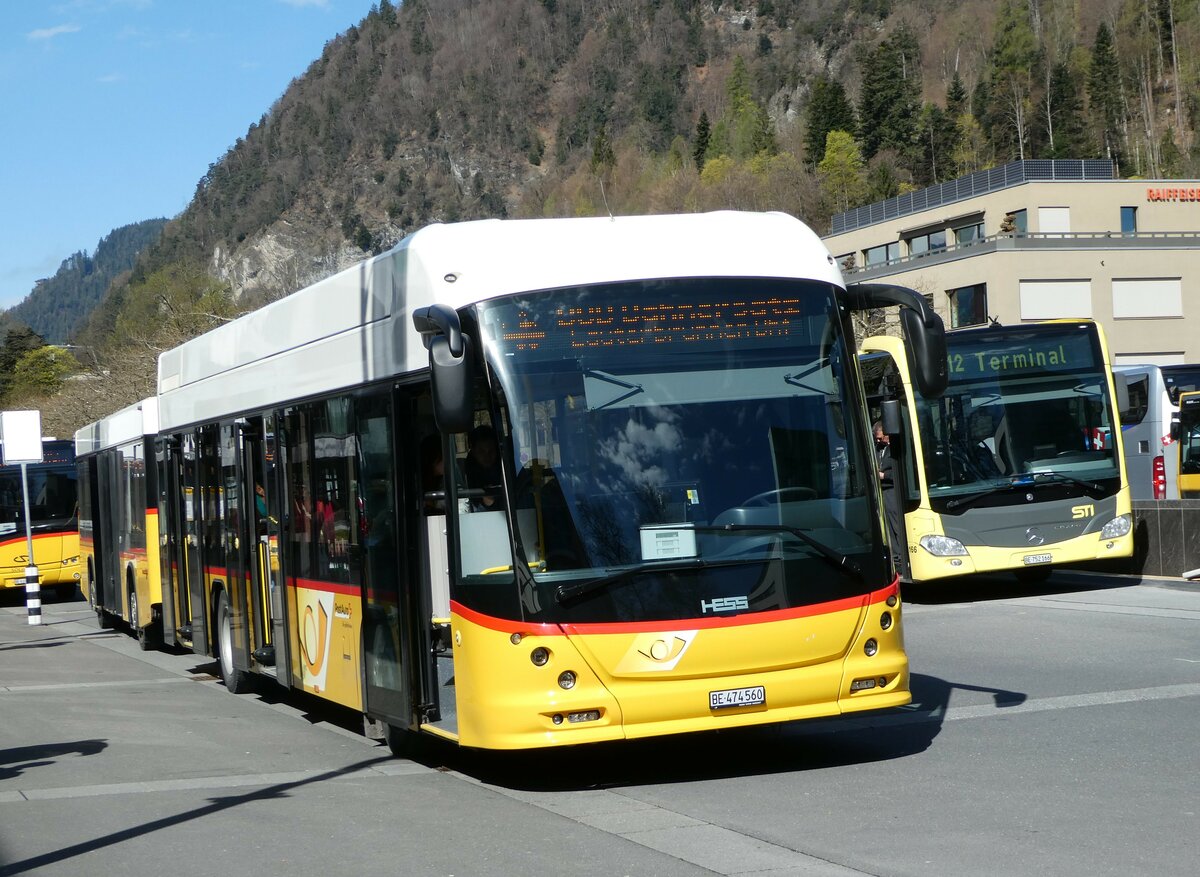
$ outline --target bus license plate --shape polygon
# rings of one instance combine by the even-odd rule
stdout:
[[[1025,565],[1033,565],[1050,563],[1052,560],[1052,555],[1048,553],[1044,554],[1024,555],[1023,561]]]
[[[765,705],[765,686],[755,686],[743,688],[713,691],[709,693],[711,710]]]

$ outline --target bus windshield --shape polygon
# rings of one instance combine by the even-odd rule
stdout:
[[[992,327],[947,333],[950,385],[942,398],[931,402],[918,397],[918,417],[930,501],[940,513],[964,504],[964,497],[1035,483],[1069,483],[1114,492],[1120,476],[1107,374],[1097,333],[1091,324],[1049,324],[1008,329]]]
[[[517,540],[517,568],[531,570],[520,593],[524,614],[538,620],[659,620],[793,608],[873,590],[888,583],[857,379],[837,315],[833,288],[823,284],[786,280],[705,279],[637,282],[558,290],[493,301],[478,306],[479,324],[511,437],[513,476],[508,501]]]
[[[1180,407],[1179,420],[1180,474],[1186,476],[1200,474],[1200,393],[1191,391],[1179,401]]]
[[[76,528],[76,471],[72,465],[29,464],[27,468],[30,503],[30,523],[33,530],[43,532],[72,530]],[[20,466],[0,467],[0,536],[25,532],[25,517],[23,492]]]

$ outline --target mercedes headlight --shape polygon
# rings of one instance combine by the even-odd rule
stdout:
[[[1132,522],[1130,514],[1123,514],[1114,518],[1105,524],[1101,532],[1101,539],[1107,539],[1119,538],[1126,535],[1132,530]]]
[[[920,538],[919,544],[931,554],[938,557],[959,556],[967,556],[968,552],[964,545],[958,540],[942,535],[927,535]]]

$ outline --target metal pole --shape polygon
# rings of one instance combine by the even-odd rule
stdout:
[[[28,564],[25,569],[25,582],[28,623],[32,625],[40,625],[42,621],[39,573],[34,560],[27,469],[27,463],[21,462],[21,474],[27,549]]]

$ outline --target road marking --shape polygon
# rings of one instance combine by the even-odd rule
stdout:
[[[335,780],[376,776],[380,778],[429,773],[432,769],[410,761],[393,760],[342,772],[335,768],[286,772],[218,776],[52,788],[20,790],[0,792],[0,803],[70,799],[101,796],[201,790],[216,790],[258,786],[269,786],[302,784],[320,778]]]
[[[118,680],[89,682],[4,686],[0,684],[0,693],[15,694],[61,690],[70,690],[98,688],[125,687],[147,685],[176,684],[197,681],[208,681],[206,676],[194,679],[190,677],[172,677],[140,680]]]

